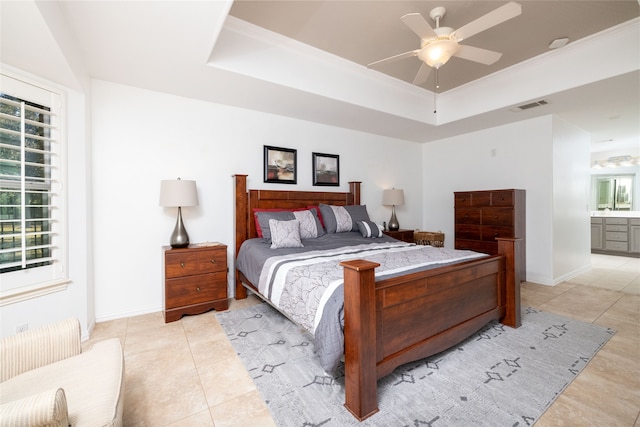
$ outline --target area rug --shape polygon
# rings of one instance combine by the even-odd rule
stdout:
[[[404,365],[378,381],[378,398],[379,412],[362,422],[358,422],[344,407],[344,378],[343,374],[329,375],[322,369],[314,352],[313,337],[264,302],[252,307],[215,314],[266,402],[278,426],[464,426],[528,426],[533,424],[580,372],[615,332],[604,328],[529,308],[523,308],[521,328],[513,329],[493,321],[465,341],[446,351],[425,359]]]

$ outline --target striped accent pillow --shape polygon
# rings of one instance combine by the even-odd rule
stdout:
[[[360,232],[363,237],[368,238],[375,238],[383,236],[382,228],[375,223],[371,221],[367,220],[363,220],[361,221],[357,221],[357,225]]]

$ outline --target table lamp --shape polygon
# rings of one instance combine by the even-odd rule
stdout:
[[[392,206],[392,215],[389,221],[388,226],[389,230],[394,231],[399,230],[399,224],[395,212],[395,206],[399,206],[404,204],[404,194],[402,189],[388,189],[383,191],[383,197],[382,204],[386,206]]]
[[[160,192],[160,206],[165,207],[178,207],[178,214],[176,224],[170,239],[170,245],[174,248],[181,248],[189,246],[189,237],[182,220],[181,207],[198,206],[198,201],[197,190],[195,181],[191,180],[182,180],[179,178],[176,180],[162,180]]]

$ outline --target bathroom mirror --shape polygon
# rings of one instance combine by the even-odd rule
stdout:
[[[600,175],[594,177],[595,181],[596,210],[601,211],[605,210],[618,211],[628,211],[633,210],[633,187],[634,175]]]

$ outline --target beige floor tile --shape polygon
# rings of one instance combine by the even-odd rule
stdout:
[[[177,322],[167,326],[160,327],[153,329],[137,330],[134,332],[127,332],[124,349],[125,355],[144,351],[165,349],[177,346],[187,347],[187,338],[181,324]]]
[[[84,352],[93,346],[94,343],[105,339],[116,338],[120,338],[121,346],[124,348],[128,319],[124,318],[125,319],[119,319],[97,323],[91,332],[88,340],[82,343],[82,348]]]
[[[615,414],[604,412],[590,404],[588,400],[582,397],[575,398],[568,396],[566,390],[540,418],[535,424],[535,427],[622,427],[632,425],[627,422],[626,424],[615,416]]]
[[[275,424],[267,407],[262,397],[258,391],[253,391],[243,395],[239,396],[212,407],[211,412],[216,427],[235,427],[239,426],[266,427],[275,427]]]
[[[236,357],[236,352],[225,335],[219,334],[216,339],[204,340],[200,339],[194,341],[189,338],[189,346],[195,363],[197,367],[205,366],[210,364],[223,363],[225,359]]]
[[[157,381],[143,383],[137,386],[125,389],[124,426],[163,426],[191,416],[207,409],[207,404],[196,369],[172,376],[159,376]]]
[[[255,385],[238,357],[234,356],[203,366],[197,368],[207,401],[210,407],[218,405],[226,401],[256,390]]]
[[[541,310],[554,313],[590,323],[594,321],[610,308],[613,304],[624,295],[620,292],[598,288],[577,286],[572,288],[550,301],[539,306]]]
[[[217,427],[217,423],[215,426],[210,412],[207,408],[207,410],[202,411],[195,414],[171,423],[166,425],[166,427]]]
[[[195,364],[189,347],[178,343],[172,343],[165,347],[161,348],[138,352],[131,352],[126,355],[125,362],[125,388],[136,387],[148,383],[161,382],[163,376],[175,376],[187,371],[191,371],[195,369]]]

